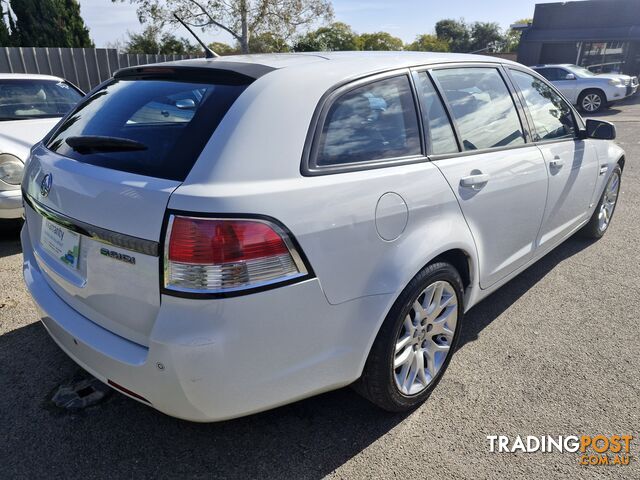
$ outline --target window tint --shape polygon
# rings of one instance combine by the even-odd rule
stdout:
[[[543,68],[541,69],[536,69],[537,72],[549,81],[553,81],[566,80],[566,76],[571,72],[560,68]]]
[[[422,107],[423,119],[428,135],[428,144],[430,148],[430,153],[435,154],[442,154],[458,152],[458,148],[453,130],[448,117],[442,104],[427,73],[422,71],[419,75],[422,99]]]
[[[571,109],[563,99],[548,85],[533,76],[516,70],[512,70],[512,75],[516,83],[523,94],[535,127],[534,141],[567,138],[575,137],[576,127]]]
[[[186,81],[147,78],[143,79],[122,79],[116,80],[96,92],[62,124],[47,145],[53,151],[82,162],[118,170],[166,179],[184,180],[207,141],[231,105],[247,85],[193,83]]]
[[[461,68],[457,69],[434,70],[433,74],[442,87],[445,96],[451,107],[456,124],[465,150],[472,150],[517,145],[524,143],[523,133],[514,102],[498,70],[494,68]]]
[[[83,97],[76,89],[65,82],[52,80],[35,80],[7,79],[0,81],[0,120],[15,120],[37,118],[62,117]]]
[[[320,166],[370,161],[421,154],[417,115],[408,77],[404,75],[371,83],[351,90],[340,97],[331,105],[325,119],[317,149],[316,164]]]

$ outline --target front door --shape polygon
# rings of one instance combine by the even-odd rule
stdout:
[[[591,200],[596,186],[599,168],[596,154],[593,147],[588,140],[577,139],[578,130],[572,109],[548,84],[530,74],[519,70],[511,70],[511,74],[523,96],[533,124],[535,139],[544,157],[549,174],[549,186],[545,213],[538,240],[539,247],[552,245],[573,230],[587,219]]]

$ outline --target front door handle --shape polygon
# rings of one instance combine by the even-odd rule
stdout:
[[[555,156],[553,160],[550,163],[551,168],[559,169],[560,167],[561,169],[564,164],[564,160],[559,157],[560,156]]]
[[[474,174],[464,177],[462,177],[460,181],[460,185],[464,187],[469,187],[475,189],[480,189],[489,181],[490,177],[488,174],[478,173],[480,174]]]

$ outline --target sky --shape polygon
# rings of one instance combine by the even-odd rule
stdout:
[[[505,29],[517,19],[533,17],[535,3],[550,3],[555,0],[400,0],[393,1],[374,0],[333,0],[335,20],[347,23],[358,33],[381,31],[386,31],[406,42],[413,41],[418,34],[433,33],[435,23],[442,18],[464,18],[467,22],[484,21],[497,22]],[[142,28],[137,19],[136,8],[127,1],[114,3],[110,0],[79,0],[82,15],[90,30],[90,34],[97,47],[103,47],[118,41],[124,41],[127,37],[127,32],[139,32]],[[217,41],[233,43],[229,35],[223,32],[207,31],[202,36],[206,42]],[[174,30],[178,36],[189,36],[187,31]]]

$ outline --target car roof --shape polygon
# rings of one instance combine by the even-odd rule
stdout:
[[[502,58],[471,54],[428,52],[380,52],[347,51],[343,52],[319,52],[297,53],[261,54],[233,55],[209,59],[201,58],[154,64],[153,67],[183,67],[220,69],[233,71],[257,78],[273,70],[287,69],[292,72],[298,69],[308,72],[307,67],[315,65],[318,71],[326,69],[329,61],[332,70],[341,72],[346,76],[403,68],[441,63],[470,62],[486,62],[512,64],[516,63]],[[133,70],[137,67],[130,67],[125,70]]]
[[[21,80],[45,80],[56,81],[61,82],[59,81],[64,81],[62,78],[54,76],[49,75],[35,74],[13,73],[0,73],[0,80],[16,79]]]

